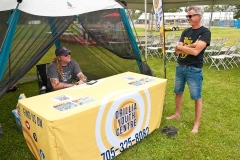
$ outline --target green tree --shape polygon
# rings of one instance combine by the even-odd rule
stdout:
[[[181,8],[171,8],[173,9],[169,9],[167,12],[175,13],[176,12],[182,12],[184,10]]]
[[[240,17],[240,5],[235,5],[235,10],[234,19],[239,19]]]
[[[216,12],[223,12],[228,11],[228,12],[233,10],[234,6],[230,5],[209,5],[204,7],[204,12],[213,12],[211,11]]]
[[[135,10],[128,9],[128,12],[126,13],[130,14],[131,18],[132,19],[137,20],[143,12],[144,11],[138,11],[138,12]]]

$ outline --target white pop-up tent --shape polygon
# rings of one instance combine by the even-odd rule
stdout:
[[[144,74],[148,74],[145,69],[150,69],[143,63],[130,25],[124,9],[118,3],[113,0],[103,0],[99,1],[93,0],[37,0],[0,0],[0,32],[6,34],[0,34],[0,42],[1,46],[0,51],[0,97],[4,94],[6,90],[28,72],[45,54],[55,43],[56,46],[63,45],[72,51],[71,56],[79,63],[85,75],[91,80],[91,77],[101,78],[128,71],[138,72]],[[41,147],[37,143],[37,139],[34,132],[32,138],[32,132],[24,131],[29,139],[25,140],[36,159],[46,159]],[[103,157],[101,154],[93,153],[88,157],[98,157],[99,159]],[[77,156],[70,149],[67,157]],[[57,155],[61,160],[61,154],[57,149],[53,147]],[[80,33],[86,33],[90,38],[88,39]],[[78,148],[77,151],[80,155],[83,151]],[[48,149],[44,153],[53,154]],[[55,123],[56,121],[49,120],[50,123]],[[103,145],[99,140],[95,142]],[[106,152],[104,147],[101,151]],[[89,153],[92,153],[89,147]],[[84,41],[85,39],[89,44]],[[73,147],[77,145],[73,144]],[[91,143],[89,146],[92,147]]]
[[[36,0],[20,0],[22,1],[19,6],[18,9],[24,12],[34,15],[49,16],[53,17],[66,16],[76,15],[99,10],[109,9],[118,8],[122,8],[119,3],[117,3],[113,0],[101,0],[101,3],[98,3],[94,0],[89,0],[85,1],[81,0],[60,0],[56,1],[50,0],[40,0],[42,1]],[[17,0],[1,0],[0,11],[9,10],[15,9],[18,3]]]
[[[14,84],[28,72],[33,67],[37,64],[37,63],[53,45],[59,46],[64,44],[69,49],[73,51],[71,55],[74,59],[77,59],[80,66],[88,77],[93,79],[101,78],[128,71],[143,73],[147,74],[143,68],[145,65],[141,59],[140,52],[137,46],[136,41],[124,9],[121,5],[114,0],[102,0],[98,2],[94,0],[57,0],[59,1],[51,0],[0,0],[0,34],[0,44],[2,44],[0,50],[0,97],[4,94],[9,87]],[[109,17],[105,15],[120,15],[116,17]],[[69,37],[63,37],[66,33]],[[90,47],[86,46],[89,44],[93,46]],[[75,54],[75,50],[80,52]],[[85,54],[87,51],[88,55]],[[85,52],[80,51],[85,50]]]

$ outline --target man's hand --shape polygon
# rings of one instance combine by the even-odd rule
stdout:
[[[76,81],[76,85],[78,85],[83,84],[87,82],[87,77],[85,76],[82,78],[77,82]]]
[[[85,83],[81,80],[80,80],[74,84],[78,85],[83,84]]]
[[[82,84],[87,82],[87,78],[81,71],[78,75],[77,73],[77,78],[80,80],[76,83],[77,85]]]
[[[182,54],[183,52],[177,48],[181,47],[179,46],[181,45],[177,45],[175,48],[176,55],[177,54]]]

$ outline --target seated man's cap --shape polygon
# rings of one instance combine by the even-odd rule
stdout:
[[[59,47],[55,50],[55,55],[58,56],[62,55],[66,55],[72,52],[65,47],[61,46]]]

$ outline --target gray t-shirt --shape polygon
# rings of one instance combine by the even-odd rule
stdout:
[[[48,66],[47,73],[48,78],[55,78],[59,79],[59,83],[60,82],[71,84],[73,80],[73,79],[78,73],[82,72],[79,66],[76,61],[72,59],[67,65],[62,67],[63,71],[63,76],[62,78],[58,72],[57,67],[55,63],[52,63]]]

